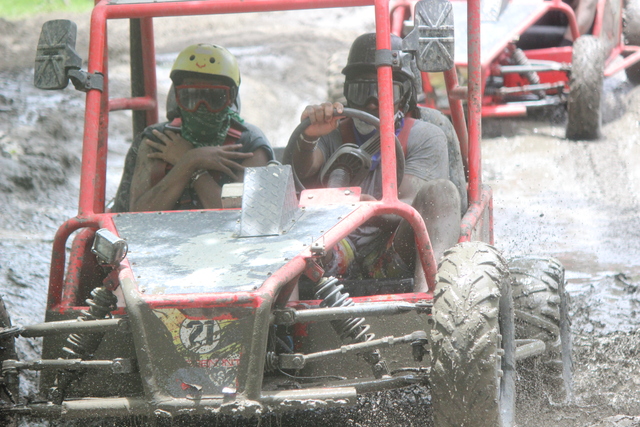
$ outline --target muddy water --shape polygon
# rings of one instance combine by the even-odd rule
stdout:
[[[520,402],[519,426],[588,426],[615,414],[640,415],[639,307],[640,301],[640,168],[633,163],[639,159],[640,94],[619,78],[608,84],[607,117],[603,139],[594,143],[565,141],[562,114],[550,115],[543,119],[486,120],[483,147],[483,180],[494,189],[495,244],[507,255],[546,254],[558,257],[567,268],[568,289],[572,298],[576,392],[576,401],[570,405],[551,405],[546,400]],[[76,213],[84,95],[69,89],[62,92],[41,92],[32,88],[30,70],[0,73],[0,287],[16,324],[26,324],[43,319],[51,243],[58,225]],[[251,122],[261,127],[276,146],[282,146],[296,123],[303,104],[321,101],[324,95],[328,52],[348,45],[349,40],[336,38],[331,32],[323,33],[325,52],[304,50],[289,40],[295,29],[290,29],[287,39],[262,30],[247,36],[242,49],[232,37],[221,38],[239,58],[243,73],[243,115]],[[326,423],[369,426],[412,425],[428,412],[428,399],[419,388],[392,398],[377,396],[362,402],[355,412],[335,418],[321,418]],[[124,156],[131,140],[130,115],[124,111],[111,114],[107,199],[115,193]],[[166,48],[158,54],[160,92],[167,91],[168,66],[184,40],[172,41],[167,35]],[[111,96],[127,95],[127,64],[112,61]],[[37,358],[39,344],[20,340],[20,357],[28,359]],[[33,390],[33,377],[23,382],[25,391]],[[318,21],[316,26],[329,29],[331,21]],[[310,38],[303,31],[295,42]],[[407,411],[407,407],[421,407],[421,411]]]
[[[640,274],[640,218],[638,214],[640,189],[636,179],[638,167],[634,163],[640,156],[640,147],[636,133],[624,131],[621,126],[626,123],[637,126],[633,119],[636,113],[630,110],[619,121],[605,125],[605,138],[597,142],[573,142],[563,139],[563,126],[544,122],[520,121],[518,133],[510,137],[488,138],[484,140],[485,180],[495,191],[495,244],[508,254],[539,253],[557,256],[567,268],[568,289],[576,301],[582,301],[589,309],[589,317],[574,316],[574,329],[581,331],[607,333],[615,331],[632,331],[637,329],[638,279]],[[632,100],[636,93],[630,92],[628,98]]]
[[[603,138],[596,142],[574,142],[563,139],[564,129],[561,115],[539,120],[486,121],[488,135],[483,142],[483,179],[494,189],[495,244],[507,254],[548,254],[558,257],[566,267],[567,288],[571,297],[571,315],[573,338],[575,401],[569,405],[551,405],[544,399],[518,400],[519,425],[590,426],[608,415],[623,414],[640,415],[640,380],[638,359],[640,312],[640,215],[640,184],[636,162],[640,157],[638,91],[620,82],[608,85],[617,93],[608,99],[612,120],[604,125]],[[597,425],[638,425],[639,418],[613,417]],[[501,131],[507,136],[495,136],[496,131]]]

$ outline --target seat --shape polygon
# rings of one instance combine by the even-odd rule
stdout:
[[[419,119],[437,126],[443,131],[447,139],[449,162],[449,179],[455,184],[458,189],[460,196],[462,211],[465,211],[468,203],[467,194],[467,185],[458,137],[452,124],[448,117],[438,110],[424,107],[417,107],[420,114]]]

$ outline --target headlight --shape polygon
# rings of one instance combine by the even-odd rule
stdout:
[[[95,239],[91,250],[96,256],[101,264],[113,266],[117,266],[125,258],[128,248],[127,242],[115,235],[104,227],[96,232]]]

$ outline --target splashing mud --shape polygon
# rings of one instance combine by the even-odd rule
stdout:
[[[607,84],[605,137],[597,142],[572,142],[564,139],[563,114],[524,119],[486,121],[483,147],[484,179],[494,190],[495,245],[507,255],[548,254],[559,258],[567,268],[574,345],[575,401],[561,405],[535,393],[522,393],[518,401],[518,426],[639,426],[640,409],[640,328],[640,168],[633,162],[639,160],[640,93],[619,77]],[[9,59],[0,64],[0,288],[16,324],[26,324],[43,320],[51,243],[58,225],[76,213],[84,95],[70,89],[49,94],[32,88],[31,61],[43,17],[1,25],[0,51]],[[284,145],[305,104],[325,100],[327,62],[332,51],[345,48],[358,33],[372,29],[370,22],[347,10],[333,10],[319,18],[292,25],[293,13],[276,14],[253,32],[241,35],[228,31],[246,18],[229,16],[217,23],[191,18],[192,36],[176,31],[178,20],[162,19],[156,24],[160,91],[163,97],[168,87],[167,69],[176,52],[189,43],[212,40],[229,47],[238,56],[243,74],[242,100],[244,117],[263,129],[276,146]],[[430,416],[430,397],[427,388],[415,386],[401,391],[365,396],[354,409],[277,415],[250,421],[248,425],[293,425],[400,426],[423,425]],[[131,139],[130,114],[116,111],[110,118],[109,177],[107,199],[113,195],[119,180],[123,159]],[[122,43],[112,52],[110,89],[113,96],[128,94],[127,41],[116,39]],[[20,358],[37,359],[39,342],[19,340]],[[79,25],[79,51],[86,59],[87,16],[74,16]],[[34,377],[23,380],[24,391],[34,391]]]

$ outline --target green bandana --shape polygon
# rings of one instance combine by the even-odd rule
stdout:
[[[211,113],[202,105],[196,112],[188,112],[181,109],[182,124],[181,131],[182,136],[196,147],[211,146],[218,146],[224,144],[232,118],[240,123],[244,122],[237,113],[228,107],[217,113]]]

